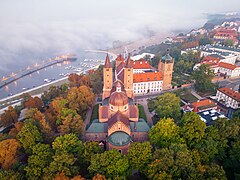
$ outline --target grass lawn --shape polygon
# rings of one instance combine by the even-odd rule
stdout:
[[[141,118],[145,120],[146,122],[147,120],[146,115],[144,109],[144,107],[142,105],[138,104],[139,114],[139,118]]]
[[[99,113],[98,112],[99,108],[99,104],[96,104],[93,108],[92,115],[91,116],[90,123],[94,120],[99,118]]]
[[[178,90],[174,93],[181,98],[183,100],[190,103],[194,102],[198,100],[195,96],[194,97],[188,89],[181,89],[183,90]]]

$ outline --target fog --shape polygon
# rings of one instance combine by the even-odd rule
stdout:
[[[114,40],[127,41],[133,41],[144,37],[149,29],[154,32],[170,32],[176,30],[184,30],[201,27],[206,21],[206,13],[215,13],[233,11],[240,11],[240,0],[197,0],[193,1],[187,0],[117,0],[25,0],[0,0],[0,76],[12,71],[25,67],[28,65],[50,57],[68,52],[77,53],[83,49],[105,49],[111,47]]]

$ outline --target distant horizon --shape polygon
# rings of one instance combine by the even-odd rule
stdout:
[[[186,31],[203,26],[207,19],[207,14],[223,13],[230,12],[240,12],[240,2],[236,0],[231,0],[231,3],[221,0],[213,0],[209,1],[205,0],[193,2],[189,0],[181,1],[171,0],[169,2],[153,0],[149,1],[140,0],[142,1],[133,0],[129,2],[125,0],[119,1],[104,0],[100,2],[95,0],[86,1],[70,0],[72,1],[62,0],[44,0],[40,1],[34,0],[24,0],[20,1],[14,0],[2,0],[0,3],[0,22],[2,27],[0,30],[0,75],[4,74],[9,71],[14,71],[29,64],[33,64],[37,60],[51,57],[57,54],[63,54],[67,52],[77,53],[82,49],[103,49],[112,46],[113,41],[118,40],[125,42],[132,41],[146,37],[149,31],[161,33],[168,32],[176,32]]]

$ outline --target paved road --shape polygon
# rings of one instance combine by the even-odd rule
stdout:
[[[150,113],[147,105],[147,99],[149,98],[141,98],[143,99],[139,99],[135,101],[140,104],[144,107],[144,109],[147,119],[147,121],[151,128],[153,125],[152,116],[154,115]]]

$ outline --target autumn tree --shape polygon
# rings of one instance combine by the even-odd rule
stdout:
[[[42,179],[42,177],[46,170],[52,160],[52,155],[50,146],[47,144],[39,144],[41,143],[34,145],[32,149],[32,154],[28,159],[28,163],[24,170],[26,171],[26,176],[30,179]]]
[[[15,123],[13,128],[11,128],[10,132],[9,130],[9,135],[13,137],[14,138],[16,138],[17,135],[19,131],[20,131],[24,124],[23,122],[18,122],[16,123]]]
[[[53,139],[51,137],[53,136],[51,128],[47,120],[46,119],[44,114],[39,111],[39,110],[35,108],[30,108],[32,109],[28,109],[25,116],[26,116],[27,119],[31,119],[35,121],[37,125],[45,140],[46,141]]]
[[[3,169],[10,169],[17,161],[18,157],[18,153],[21,147],[21,144],[15,139],[8,139],[0,142],[0,164]]]
[[[34,97],[29,97],[29,99],[25,102],[24,106],[27,108],[35,108],[39,109],[43,107],[43,103],[41,99],[40,98],[36,96],[37,97],[32,98]]]
[[[147,168],[146,167],[150,162],[152,158],[152,147],[150,143],[148,142],[138,143],[140,142],[134,142],[130,147],[128,151],[127,156],[129,160],[129,162],[133,170],[137,170],[141,172],[145,172],[143,171]]]
[[[11,106],[9,106],[7,110],[6,109],[2,115],[1,113],[1,124],[5,127],[7,127],[18,121],[18,115],[15,109]]]
[[[87,110],[89,107],[93,105],[95,98],[95,97],[92,91],[89,87],[85,86],[80,86],[79,88],[75,87],[71,88],[68,93],[67,98],[67,99],[69,103],[69,108],[70,108],[77,111],[80,114]]]
[[[73,73],[74,74],[70,74],[68,78],[68,79],[70,83],[69,83],[71,87],[79,87],[83,85],[86,86],[90,87],[90,78],[89,76],[80,74],[80,75]]]
[[[61,135],[72,133],[73,133],[79,136],[80,137],[81,137],[83,129],[83,124],[84,124],[82,119],[81,116],[76,113],[70,113],[72,114],[68,114],[62,121],[62,125],[61,123],[58,127],[58,131],[59,131]]]
[[[155,109],[157,113],[160,118],[172,118],[177,121],[180,117],[181,116],[180,105],[180,98],[175,95],[176,94],[170,93],[164,93],[164,95],[158,96],[155,101]]]
[[[128,159],[116,150],[115,149],[113,150],[105,151],[104,153],[100,154],[96,154],[92,156],[90,165],[88,168],[88,169],[92,175],[101,174],[105,176],[107,177],[105,178],[126,178],[129,174],[129,166]]]
[[[23,147],[24,148],[26,153],[30,154],[32,153],[32,149],[37,143],[41,143],[43,140],[42,135],[36,125],[34,125],[33,120],[29,120],[25,122],[23,127],[22,127],[20,131],[17,135],[17,139],[22,143]]]
[[[181,141],[180,136],[179,127],[174,123],[173,119],[169,118],[162,118],[164,119],[160,119],[155,126],[151,128],[148,135],[149,135],[150,142],[155,145],[162,148],[170,146],[173,143],[177,143]]]
[[[97,174],[91,179],[94,180],[106,180],[106,177],[103,175]]]

